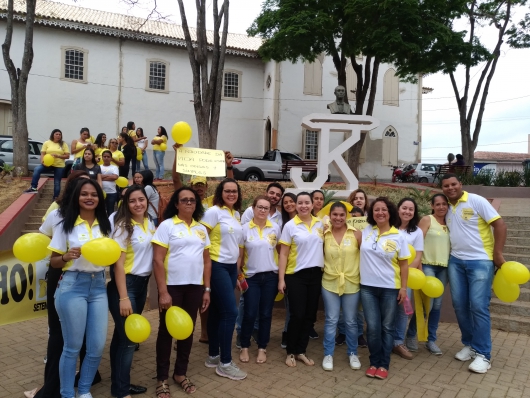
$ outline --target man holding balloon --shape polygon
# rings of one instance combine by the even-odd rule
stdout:
[[[489,307],[495,266],[499,268],[504,264],[503,250],[507,233],[507,227],[497,212],[485,198],[463,191],[461,182],[455,174],[450,173],[442,176],[442,189],[449,201],[450,207],[446,217],[451,244],[451,252],[448,269],[453,305],[462,335],[463,348],[454,357],[461,361],[475,360],[469,365],[469,370],[476,373],[486,373],[491,367],[491,323]]]

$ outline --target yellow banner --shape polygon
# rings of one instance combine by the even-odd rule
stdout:
[[[42,260],[34,264],[21,262],[14,257],[12,251],[2,251],[0,254],[0,325],[13,323],[44,316],[47,316],[47,294],[46,273],[48,269],[49,259]]]
[[[177,149],[177,158],[176,171],[183,174],[206,177],[224,177],[226,174],[225,153],[221,150],[213,150],[196,148],[181,147]]]

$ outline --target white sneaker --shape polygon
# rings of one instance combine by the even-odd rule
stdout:
[[[323,369],[326,371],[332,371],[333,369],[333,356],[331,355],[325,355],[322,364]]]
[[[354,370],[362,369],[361,368],[361,364],[358,357],[354,354],[352,353],[349,357],[350,368]]]
[[[88,393],[83,394],[79,394],[75,397],[80,398],[93,398],[90,392]]]
[[[464,348],[459,351],[455,356],[456,359],[462,361],[467,361],[475,358],[477,354],[476,353],[470,346],[464,346]]]
[[[478,354],[476,354],[476,356],[473,362],[469,365],[468,369],[473,372],[482,374],[487,373],[487,371],[491,368],[491,364],[490,360],[486,359],[484,355]]]

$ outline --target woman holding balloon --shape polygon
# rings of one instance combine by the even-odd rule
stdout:
[[[412,255],[409,261],[409,268],[415,268],[421,270],[422,266],[421,261],[424,243],[422,230],[417,226],[420,219],[416,202],[411,198],[402,198],[398,204],[398,221],[396,225],[404,236],[408,245],[414,249],[415,255]],[[412,360],[413,356],[409,350],[405,345],[405,335],[409,316],[405,307],[406,302],[408,299],[410,304],[411,289],[407,289],[407,297],[404,302],[398,305],[395,322],[394,337],[394,347],[392,352],[408,360]]]
[[[153,150],[155,165],[156,166],[155,173],[155,177],[154,181],[158,181],[163,180],[164,176],[164,158],[167,147],[168,136],[166,130],[163,126],[159,126],[157,132],[157,136],[150,142],[153,146]]]
[[[94,180],[88,179],[78,182],[63,219],[55,231],[49,248],[52,252],[50,265],[55,268],[62,268],[64,272],[59,281],[55,296],[55,306],[60,319],[64,344],[59,367],[61,396],[70,398],[76,396],[74,389],[77,359],[86,333],[87,345],[87,354],[81,367],[77,398],[90,398],[90,388],[100,362],[105,343],[108,324],[108,307],[105,272],[103,268],[95,265],[85,257],[88,253],[82,251],[84,245],[97,238],[110,235],[111,226],[107,216],[101,187]],[[110,253],[103,254],[108,257]]]
[[[206,228],[198,222],[202,217],[204,212],[199,195],[188,187],[182,187],[173,194],[164,213],[165,221],[161,223],[152,240],[154,272],[158,288],[160,315],[160,322],[156,345],[157,381],[156,393],[158,398],[170,398],[170,391],[167,383],[169,374],[172,336],[177,339],[176,349],[177,353],[172,379],[189,395],[197,390],[186,374],[193,341],[193,330],[198,310],[205,312],[210,304],[210,286],[211,264],[209,249],[210,242]],[[185,311],[191,318],[192,324],[173,329],[173,322],[167,322],[166,318],[172,316],[173,305]]]
[[[111,268],[111,280],[107,286],[108,303],[110,312],[115,322],[115,328],[110,347],[111,379],[111,394],[117,398],[129,397],[130,393],[139,394],[145,392],[147,388],[130,384],[130,371],[137,340],[133,342],[127,337],[125,319],[132,314],[141,314],[145,305],[148,282],[153,268],[153,248],[151,242],[155,229],[154,225],[147,215],[148,201],[147,196],[143,188],[139,186],[132,186],[127,191],[124,197],[122,205],[111,219],[112,231],[112,237],[119,245],[122,252],[120,258]]]
[[[219,376],[239,380],[246,378],[247,374],[239,369],[232,361],[231,350],[232,337],[238,312],[234,298],[234,289],[236,288],[239,264],[239,250],[243,243],[243,230],[241,225],[239,212],[242,203],[241,188],[234,179],[226,178],[217,186],[213,200],[214,206],[207,210],[201,222],[207,229],[212,245],[210,252],[212,263],[212,274],[211,278],[212,294],[212,301],[208,319],[209,355],[205,362],[206,367],[216,368],[216,372]]]
[[[368,226],[361,233],[356,234],[360,248],[361,299],[367,325],[367,335],[370,365],[366,372],[367,377],[382,379],[387,379],[393,343],[393,336],[397,306],[403,302],[407,296],[408,260],[410,256],[409,248],[404,235],[395,226],[399,221],[398,212],[394,204],[385,197],[379,197],[372,202],[367,217]]]
[[[63,178],[65,165],[65,159],[68,159],[70,155],[67,144],[63,142],[62,133],[59,129],[54,129],[50,135],[49,140],[45,141],[41,150],[41,164],[34,169],[31,186],[25,193],[37,193],[37,187],[40,176],[43,172],[53,173],[54,177],[54,186],[53,201],[59,196],[61,188],[61,179]]]
[[[450,246],[449,231],[445,219],[449,207],[447,199],[444,194],[435,194],[431,199],[432,215],[424,216],[420,221],[419,226],[422,231],[424,238],[424,248],[421,259],[422,269],[425,275],[435,277],[441,281],[444,287],[448,284],[448,264],[450,252]],[[426,347],[433,355],[442,355],[442,352],[436,344],[437,337],[436,334],[440,318],[442,300],[442,296],[431,299],[430,310],[428,317],[428,338]],[[406,345],[410,351],[414,352],[418,350],[416,337],[417,333],[416,314],[413,314],[409,324],[406,339]]]

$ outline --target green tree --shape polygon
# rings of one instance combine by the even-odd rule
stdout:
[[[408,65],[405,61],[425,47],[431,47],[436,40],[443,42],[453,34],[443,21],[449,19],[455,12],[450,10],[458,8],[464,2],[460,0],[425,0],[421,2],[414,0],[307,0],[302,2],[298,0],[266,0],[259,15],[248,30],[249,35],[258,35],[266,39],[259,52],[264,59],[279,61],[314,61],[317,56],[323,53],[331,56],[338,75],[336,83],[355,93],[354,115],[373,115],[380,62],[392,63],[395,59],[401,60],[403,65]],[[361,140],[348,151],[348,165],[358,175],[359,158],[366,134],[361,134]],[[346,67],[349,59],[357,78],[356,87],[349,87],[346,78]],[[420,71],[412,68],[397,71],[402,79],[416,80]],[[364,62],[357,62],[356,55],[363,54]]]
[[[530,14],[526,13],[520,20],[514,21],[516,15],[527,10],[528,0],[474,0],[455,7],[456,12],[447,19],[442,21],[450,31],[450,36],[441,36],[441,40],[427,47],[419,47],[407,57],[399,56],[394,61],[403,77],[419,70],[428,73],[441,72],[448,75],[453,89],[458,108],[462,150],[462,154],[468,164],[474,164],[474,153],[478,143],[490,85],[496,70],[504,42],[511,48],[517,49],[530,47]],[[482,69],[474,86],[472,83],[471,68],[480,65]],[[496,40],[492,42],[485,42],[487,28],[495,32]],[[455,26],[465,26],[467,30],[459,31]],[[457,81],[464,81],[463,88],[459,89]]]

